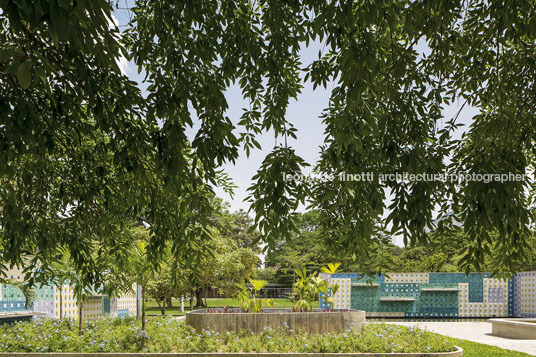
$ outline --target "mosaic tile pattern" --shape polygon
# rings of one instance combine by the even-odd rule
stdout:
[[[491,303],[499,303],[503,302],[504,298],[504,291],[502,287],[489,287],[488,290],[488,302]]]
[[[514,290],[516,316],[523,317],[536,317],[536,271],[531,272],[524,272],[520,273],[515,277]]]
[[[338,284],[339,288],[337,293],[334,297],[335,308],[342,309],[351,309],[351,279],[347,278],[334,278],[331,280],[331,284]]]
[[[33,305],[33,312],[41,312],[46,314],[51,317],[54,316],[55,307],[54,298],[55,300],[54,294],[55,290],[53,286],[42,285],[36,288],[36,300]]]
[[[509,279],[508,282],[508,298],[507,296],[508,304],[508,316],[515,316],[514,309],[515,307],[514,302],[515,298],[514,291],[514,283],[513,279]]]
[[[115,300],[113,304],[114,310],[110,309],[110,315],[115,316],[135,316],[137,307],[137,295],[136,291],[137,291],[135,284],[132,291],[125,294],[118,298],[114,298],[110,300]]]
[[[386,283],[420,283],[424,284],[425,283],[429,283],[429,273],[389,273],[385,280]]]
[[[47,317],[55,318],[59,318],[60,312],[60,299],[62,302],[62,309],[63,317],[78,319],[78,305],[71,286],[65,283],[60,289],[53,285],[41,285],[35,287],[36,298],[32,306],[28,311],[25,307],[25,300],[24,296],[20,290],[13,286],[5,284],[0,284],[0,312],[14,312],[29,311],[45,313]],[[112,303],[109,297],[98,295],[89,297],[84,303],[83,312],[83,317],[90,319],[96,318],[106,315],[112,315],[111,310],[117,315],[126,316],[131,316],[136,314],[136,310],[138,306],[139,291],[134,284],[132,292],[122,295],[118,298],[114,298]],[[7,277],[19,281],[23,281],[24,275],[21,269],[13,269],[6,272]]]
[[[511,279],[506,280],[491,278],[489,273],[472,273],[467,275],[462,273],[388,273],[384,275],[373,277],[363,277],[358,274],[348,273],[323,276],[332,283],[337,282],[341,287],[339,291],[335,296],[336,308],[347,308],[365,310],[369,316],[446,317],[536,317],[536,272],[523,272]],[[324,308],[324,296],[320,297],[320,307]]]

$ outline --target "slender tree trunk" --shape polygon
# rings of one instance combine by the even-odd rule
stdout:
[[[201,288],[197,288],[195,292],[196,298],[196,303],[195,307],[204,307],[202,295],[202,290]]]
[[[79,335],[82,335],[82,326],[83,306],[82,297],[79,297],[79,331]]]
[[[61,321],[63,317],[63,286],[61,286],[60,291],[60,312],[59,317]]]
[[[59,300],[60,304],[59,315],[59,320],[62,320],[63,316],[63,292],[62,294],[63,286],[63,281],[59,286],[59,288],[56,284],[56,287],[59,291]]]
[[[205,306],[208,306],[207,302],[208,288],[209,287],[205,287],[205,303],[204,301]]]
[[[168,296],[167,298],[166,296],[166,300],[167,308],[173,308],[172,299],[172,297]]]
[[[193,302],[194,290],[192,289],[190,293],[190,311],[193,311]]]
[[[164,300],[162,302],[162,307],[163,307],[162,311],[162,315],[165,316],[166,312],[166,305],[167,303],[165,297]]]
[[[157,298],[155,299],[160,310],[163,317],[165,314],[165,301],[162,305],[160,300],[161,299]]]
[[[146,323],[145,306],[144,288],[142,285],[141,289],[141,293],[142,311],[142,330],[145,331],[146,327]]]
[[[140,316],[140,297],[138,293],[138,291],[139,291],[141,295],[141,290],[138,290],[138,286],[136,283],[136,319],[139,320]]]

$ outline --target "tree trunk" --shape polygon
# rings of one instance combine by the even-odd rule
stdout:
[[[63,283],[61,283],[59,288],[56,286],[58,288],[59,292],[60,305],[59,316],[59,320],[62,320],[63,316],[63,292],[62,294],[63,287]]]
[[[139,320],[140,316],[140,309],[141,311],[139,304],[140,306],[140,300],[141,290],[138,289],[138,285],[136,283],[136,319]],[[140,292],[140,294],[137,293]]]
[[[195,292],[196,298],[196,303],[195,307],[205,307],[205,305],[203,303],[202,293],[202,289],[201,288],[197,288]]]
[[[82,297],[79,297],[79,331],[79,335],[82,335],[82,318],[83,306]]]
[[[170,297],[166,297],[166,300],[167,308],[173,308],[172,301],[172,297],[168,296]]]
[[[162,301],[158,298],[155,299],[160,310],[163,317],[165,314],[165,301],[162,305],[161,302]]]
[[[208,288],[209,287],[205,287],[205,303],[204,301],[205,306],[208,306],[207,302]]]
[[[189,302],[190,300],[190,311],[193,311],[193,297],[194,293],[193,288],[190,293],[190,297]]]
[[[140,290],[141,292],[142,311],[142,330],[145,331],[146,327],[146,323],[145,306],[144,287],[142,286]]]

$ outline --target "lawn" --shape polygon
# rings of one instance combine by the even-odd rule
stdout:
[[[464,340],[452,339],[451,340],[454,344],[460,347],[464,350],[464,357],[527,357],[531,355],[525,353],[509,350],[502,349],[498,347],[478,343]]]
[[[239,307],[239,303],[236,299],[228,298],[208,298],[207,303],[208,307],[222,307],[229,304],[229,307]],[[189,305],[189,301],[185,300],[184,304],[185,312],[181,313],[180,310],[180,300],[173,300],[173,309],[166,309],[166,315],[183,315],[190,310]],[[161,315],[160,309],[155,301],[147,301],[146,304],[146,308],[145,310],[148,315]],[[290,299],[273,299],[275,303],[275,308],[288,308],[292,307],[292,303]],[[318,308],[318,302],[314,302],[313,307]]]

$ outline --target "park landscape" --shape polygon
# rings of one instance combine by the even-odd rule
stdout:
[[[0,354],[33,356],[75,353],[86,356],[120,353],[127,355],[190,354],[283,356],[293,354],[376,356],[536,356],[536,341],[532,334],[536,313],[535,145],[536,5],[533,1],[427,0],[344,1],[176,0],[0,0]]]

